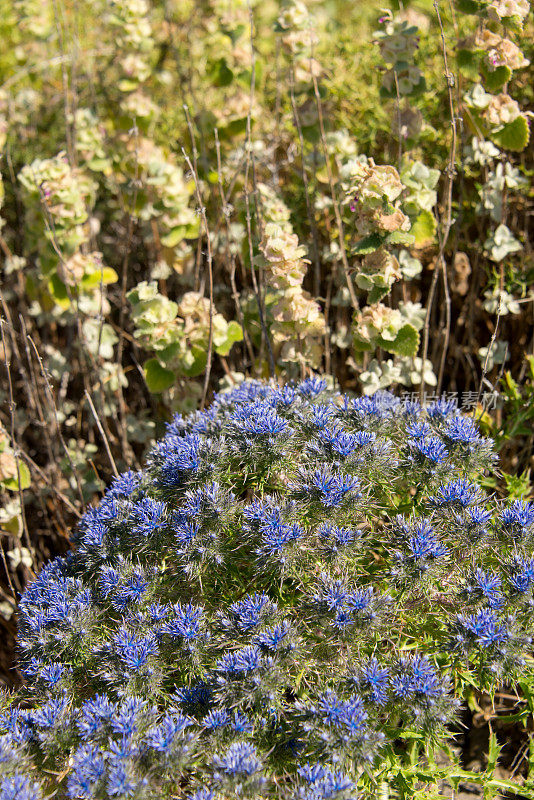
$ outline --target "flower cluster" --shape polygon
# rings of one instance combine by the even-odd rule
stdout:
[[[360,786],[373,790],[373,770],[404,728],[408,735],[442,735],[460,702],[445,671],[473,669],[494,682],[504,670],[520,669],[530,629],[529,614],[533,586],[534,507],[522,500],[503,507],[491,500],[470,476],[491,462],[491,445],[451,402],[440,400],[424,408],[414,401],[407,406],[386,392],[365,398],[345,398],[314,377],[293,386],[250,382],[216,398],[208,410],[175,419],[153,449],[143,472],[127,472],[115,480],[99,505],[88,509],[78,526],[75,551],[45,567],[21,598],[19,616],[21,666],[28,681],[17,699],[5,697],[0,712],[0,796],[40,800],[51,775],[59,775],[59,796],[73,799],[135,797],[184,785],[191,797],[278,796],[282,781],[284,796],[345,799]],[[477,566],[467,574],[463,565],[473,559]]]
[[[287,362],[298,362],[315,367],[319,365],[322,353],[322,339],[326,331],[324,318],[318,303],[302,287],[308,261],[303,258],[306,251],[298,242],[298,238],[293,232],[289,222],[283,219],[283,226],[269,221],[265,227],[265,239],[262,247],[267,283],[277,291],[276,299],[271,309],[273,317],[272,329],[273,341],[279,352],[280,360]],[[272,210],[277,211],[276,205]]]

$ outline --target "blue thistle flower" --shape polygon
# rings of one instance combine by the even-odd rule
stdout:
[[[499,617],[493,609],[483,608],[471,615],[460,614],[456,616],[452,626],[453,638],[453,645],[464,649],[471,644],[483,649],[502,645],[508,641],[511,635],[510,624],[510,618],[506,623]]]
[[[423,439],[414,439],[408,441],[408,447],[409,451],[416,460],[423,464],[429,462],[435,465],[439,465],[445,462],[448,456],[448,450],[440,439],[436,437],[430,437]]]
[[[172,606],[173,617],[167,619],[160,629],[161,634],[168,634],[174,638],[181,638],[186,642],[191,643],[199,640],[202,634],[203,608],[189,603],[185,605],[178,603]]]
[[[486,600],[490,608],[500,608],[504,603],[504,598],[501,591],[502,584],[500,577],[494,573],[485,571],[481,568],[477,566],[469,578],[466,585],[465,589],[468,595],[478,598]]]
[[[111,729],[124,737],[131,737],[137,730],[139,716],[146,707],[147,703],[141,699],[136,697],[126,697],[118,707],[110,719]]]
[[[394,673],[390,679],[391,688],[394,696],[404,700],[421,699],[428,699],[440,697],[448,691],[448,682],[440,678],[435,667],[426,656],[417,654],[410,656],[404,656],[399,659]]]
[[[389,694],[390,670],[381,664],[376,657],[371,657],[362,667],[356,679],[356,684],[364,689],[368,689],[372,699],[377,705],[382,706],[387,702]]]
[[[181,735],[187,727],[192,726],[192,721],[183,715],[168,713],[163,718],[158,724],[150,729],[145,736],[144,740],[147,746],[161,753],[169,753],[174,745],[177,736]]]
[[[346,500],[349,494],[353,500],[357,499],[362,496],[359,490],[359,480],[353,476],[334,471],[330,466],[323,465],[319,467],[308,469],[303,468],[299,469],[299,480],[290,484],[290,488],[297,498],[312,502],[320,502],[325,508],[332,508],[340,505]]]
[[[450,506],[457,506],[464,509],[477,503],[481,498],[481,492],[480,487],[465,479],[458,479],[439,486],[437,494],[428,498],[427,502],[431,507],[440,508]]]
[[[313,376],[299,383],[296,390],[305,397],[309,399],[315,398],[327,389],[327,384],[326,380]]]
[[[354,782],[347,776],[339,771],[335,771],[318,764],[312,767],[308,764],[298,769],[298,774],[306,781],[307,785],[298,796],[303,800],[342,800],[356,800],[356,797],[351,798],[347,796],[346,792],[353,792],[356,788]]]
[[[207,729],[214,730],[227,726],[230,720],[230,716],[227,710],[223,708],[224,709],[215,709],[209,712],[201,721],[201,725]]]
[[[139,487],[143,478],[143,472],[126,471],[113,480],[109,493],[110,494],[115,497],[130,497]]]
[[[534,504],[519,500],[515,500],[509,507],[504,509],[501,514],[500,518],[502,529],[509,533],[515,538],[520,538],[526,535],[534,524]]]
[[[480,436],[478,428],[475,422],[469,417],[456,416],[447,420],[444,426],[442,433],[445,439],[453,444],[469,446],[479,445],[484,442],[483,438]]]
[[[77,750],[73,759],[72,771],[68,779],[68,795],[72,798],[89,798],[94,797],[95,791],[98,787],[105,773],[105,765],[104,756],[98,747],[84,745]]]
[[[213,759],[213,763],[217,771],[216,775],[220,780],[222,776],[237,778],[249,777],[262,770],[262,764],[257,755],[256,748],[251,744],[244,742],[239,742],[231,744],[223,755],[215,755]]]
[[[529,591],[534,584],[534,557],[529,559],[525,558],[518,558],[511,566],[509,578],[510,585],[513,591],[517,593],[523,594]]]
[[[83,739],[90,739],[94,738],[103,731],[106,725],[109,724],[116,711],[116,704],[111,701],[107,695],[98,694],[94,697],[84,702],[81,708],[79,718],[75,721],[80,734]]]
[[[156,654],[158,649],[156,639],[154,634],[149,634],[145,636],[137,636],[125,627],[122,627],[112,638],[114,650],[118,655],[122,663],[126,668],[135,672],[139,671],[147,662],[150,656]]]
[[[426,413],[431,419],[438,420],[442,420],[457,412],[458,403],[456,398],[446,400],[448,399],[444,396],[426,406]]]
[[[12,776],[5,776],[0,781],[0,800],[41,800],[42,796],[41,790],[38,784],[30,780],[27,776],[18,773]]]
[[[232,604],[229,609],[229,613],[233,622],[241,632],[246,632],[258,626],[265,617],[266,613],[271,613],[276,610],[276,606],[270,602],[268,596],[264,593],[257,593],[252,595],[248,595],[243,599]]]
[[[267,629],[256,635],[253,642],[260,647],[264,648],[269,651],[274,651],[278,650],[290,632],[290,627],[289,622],[285,621],[269,629]]]
[[[130,522],[129,531],[133,536],[145,539],[157,532],[160,532],[166,528],[167,524],[167,505],[163,502],[146,497],[133,504],[130,513]]]

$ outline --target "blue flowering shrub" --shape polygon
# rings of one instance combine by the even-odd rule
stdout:
[[[28,682],[17,695],[3,695],[0,719],[0,800],[152,798],[349,800],[358,797],[430,797],[466,776],[448,747],[468,686],[492,691],[502,683],[515,684],[527,675],[532,618],[534,506],[520,500],[506,506],[487,496],[476,479],[493,466],[492,442],[480,435],[476,424],[444,399],[423,408],[385,393],[353,399],[328,390],[324,381],[314,377],[294,386],[272,386],[253,381],[216,397],[210,409],[171,422],[164,438],[155,445],[142,472],[129,472],[116,479],[99,505],[85,512],[75,536],[75,551],[48,564],[21,597],[19,615],[20,662]],[[519,787],[484,773],[485,789]],[[449,752],[449,763],[433,760],[440,747]]]

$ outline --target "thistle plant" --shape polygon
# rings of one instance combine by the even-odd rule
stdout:
[[[534,506],[526,502],[498,503],[481,488],[478,478],[495,464],[491,440],[482,437],[474,421],[458,412],[455,403],[442,398],[425,408],[381,391],[372,397],[349,397],[327,389],[326,381],[314,376],[294,386],[249,382],[216,397],[208,410],[175,418],[152,449],[143,470],[119,475],[98,505],[88,509],[77,526],[74,551],[49,563],[21,597],[19,609],[20,664],[27,682],[17,695],[3,695],[0,717],[0,797],[7,798],[196,798],[348,798],[383,796],[384,786],[415,797],[417,778],[409,786],[402,764],[421,762],[446,740],[468,685],[490,690],[526,676],[534,582]],[[447,780],[447,771],[437,770],[433,780]]]

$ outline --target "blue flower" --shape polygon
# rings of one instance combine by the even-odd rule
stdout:
[[[216,670],[222,674],[237,675],[240,673],[247,674],[260,668],[265,663],[262,657],[261,649],[254,645],[249,645],[239,650],[227,653],[218,660],[216,666]]]
[[[217,770],[229,777],[249,777],[262,770],[262,765],[257,755],[256,748],[251,744],[243,742],[232,743],[224,755],[214,755],[213,763]]]
[[[352,792],[356,788],[354,782],[347,776],[339,771],[334,771],[322,765],[317,764],[312,767],[308,764],[298,769],[298,773],[307,783],[307,787],[298,795],[303,800],[334,800],[342,797],[346,800],[356,800],[356,798],[348,798],[345,792]]]
[[[160,532],[165,529],[168,523],[166,518],[167,514],[167,507],[164,502],[145,497],[132,506],[130,513],[130,523],[129,531],[135,536],[145,539],[152,535],[153,533]]]
[[[272,447],[280,440],[285,440],[292,431],[288,421],[277,413],[269,404],[263,401],[257,401],[249,405],[237,406],[231,418],[233,436],[236,436],[235,448],[242,448],[242,438],[251,443],[257,443],[264,447]]]
[[[106,566],[101,571],[97,581],[97,585],[105,598],[114,591],[118,585],[120,580],[119,572],[114,567]]]
[[[175,696],[176,699],[188,713],[194,713],[200,708],[206,708],[210,704],[212,697],[211,688],[206,682],[200,682],[188,687],[181,687],[176,689]]]
[[[225,709],[215,709],[207,714],[201,721],[201,725],[207,729],[214,730],[227,726],[229,724],[230,718],[228,711]]]
[[[147,580],[140,573],[136,573],[127,579],[123,585],[119,587],[111,601],[114,608],[120,611],[124,611],[131,603],[140,601],[145,593],[149,585]]]
[[[523,594],[527,592],[534,584],[534,557],[529,559],[523,558],[518,558],[511,568],[511,573],[509,577],[510,585],[515,592]]]
[[[277,651],[290,632],[290,626],[288,622],[285,621],[256,635],[254,639],[254,643],[270,651]]]
[[[150,634],[145,636],[137,636],[123,626],[113,638],[114,649],[124,666],[134,672],[139,671],[147,662],[150,656],[157,653],[157,644],[154,634]]]
[[[411,533],[407,543],[410,556],[416,561],[431,559],[438,559],[446,555],[447,549],[441,543],[435,534],[433,528],[430,523],[424,520],[419,520],[411,527]]]
[[[273,612],[276,608],[270,601],[268,597],[265,593],[257,593],[252,595],[248,595],[243,599],[232,604],[229,609],[229,612],[238,629],[244,633],[259,625],[265,616],[265,612]]]
[[[509,507],[503,510],[500,517],[502,528],[516,538],[524,536],[534,523],[534,504],[519,500],[515,500]]]
[[[342,428],[338,427],[331,428],[326,426],[323,430],[319,431],[316,441],[311,444],[311,450],[328,456],[338,461],[345,460],[365,443],[365,437],[362,438],[362,431],[355,434],[345,432]],[[367,434],[369,437],[373,434]]]
[[[447,400],[445,396],[433,402],[426,407],[426,414],[432,419],[441,420],[449,416],[457,411],[457,399],[455,398]]]
[[[252,723],[247,715],[237,711],[234,711],[234,715],[230,720],[230,725],[233,731],[238,734],[248,734],[252,733],[254,727]]]
[[[428,498],[428,504],[432,507],[440,508],[446,506],[458,506],[462,508],[466,508],[478,502],[481,497],[481,492],[480,487],[464,479],[458,479],[445,484],[441,484],[436,495]]]
[[[6,776],[0,780],[0,800],[41,800],[42,796],[40,788],[38,784],[32,781],[27,777],[21,774],[15,774],[13,777]]]
[[[315,404],[310,408],[306,408],[298,414],[298,421],[308,429],[323,430],[329,425],[336,413],[336,407],[332,404]]]
[[[417,440],[424,439],[432,434],[432,429],[426,421],[422,420],[416,420],[409,423],[406,427],[406,432],[409,437]]]
[[[284,524],[282,510],[269,499],[256,501],[245,508],[243,512],[245,529],[249,531],[257,531],[260,536],[259,546],[256,552],[262,557],[277,556],[284,547],[299,538],[303,533],[298,523]]]
[[[163,489],[174,490],[181,488],[190,477],[200,471],[201,467],[205,466],[206,452],[212,441],[208,439],[202,439],[198,433],[192,433],[181,436],[168,436],[157,445],[154,451],[154,457],[161,463],[158,478],[158,482]]]
[[[138,489],[143,478],[143,472],[126,471],[113,480],[109,493],[115,497],[129,497]]]
[[[139,782],[131,778],[126,764],[121,760],[111,764],[107,784],[107,791],[113,797],[123,797],[125,798],[132,797],[138,788]]]
[[[492,609],[483,608],[471,615],[457,615],[453,623],[453,643],[457,646],[464,648],[469,644],[473,644],[481,648],[487,648],[504,644],[510,637],[511,633],[510,629]]]
[[[339,729],[343,738],[352,738],[359,735],[366,729],[368,715],[364,708],[362,699],[357,695],[353,695],[347,700],[340,699],[337,694],[331,690],[327,690],[310,709],[312,715],[320,719],[323,724],[335,729]]]
[[[125,737],[130,737],[137,731],[138,719],[139,715],[146,707],[146,702],[136,697],[126,697],[118,707],[115,713],[110,717],[110,723],[113,730],[117,733]]]
[[[145,737],[145,742],[147,746],[161,753],[168,753],[172,748],[178,735],[182,734],[184,730],[192,724],[192,721],[183,715],[170,713],[165,715],[161,721],[155,726],[149,730]]]
[[[96,788],[105,774],[105,763],[103,753],[96,747],[84,745],[76,751],[73,760],[72,771],[68,780],[68,795],[72,798],[90,798],[94,797]]]
[[[198,518],[209,519],[217,517],[223,510],[226,504],[230,502],[234,499],[234,495],[230,492],[225,493],[218,482],[213,481],[203,486],[187,491],[180,510],[187,518]]]
[[[335,525],[328,523],[323,523],[318,529],[317,533],[322,541],[329,542],[333,542],[336,548],[340,547],[344,548],[354,544],[356,539],[360,536],[359,531],[351,528],[341,528]]]
[[[35,710],[31,711],[29,718],[32,724],[42,729],[49,729],[54,727],[65,710],[68,703],[66,695],[52,699]]]
[[[463,445],[478,445],[484,442],[483,438],[480,436],[478,428],[475,422],[469,417],[456,416],[447,420],[443,429],[443,436],[449,441],[454,444]]]
[[[346,500],[349,494],[353,500],[358,498],[362,495],[358,492],[359,482],[357,478],[353,476],[334,471],[331,467],[325,465],[310,469],[299,468],[299,481],[290,484],[290,488],[298,498],[313,502],[319,502],[324,506],[328,508],[339,506]]]
[[[495,574],[490,572],[485,572],[481,567],[475,568],[466,585],[466,592],[470,595],[487,600],[488,604],[490,608],[498,608],[502,606],[504,602],[504,598],[501,592],[501,578]]]
[[[116,705],[105,694],[97,694],[94,698],[87,700],[82,706],[80,710],[80,715],[76,722],[77,727],[80,734],[83,739],[89,739],[93,738],[103,731],[105,726],[109,724],[116,711]]]
[[[372,657],[365,663],[364,663],[356,680],[357,684],[363,688],[369,690],[372,700],[380,706],[385,704],[388,699],[390,675],[390,670],[381,664],[376,657]]]
[[[173,605],[173,617],[169,619],[161,626],[160,631],[163,634],[168,634],[175,638],[181,638],[187,642],[194,642],[201,638],[202,632],[203,608],[189,603],[185,605],[178,603]]]
[[[424,439],[414,439],[408,441],[408,448],[412,455],[419,461],[423,463],[426,461],[436,465],[442,464],[448,458],[448,452],[442,441],[436,437],[431,437]]]
[[[320,606],[325,606],[328,611],[341,609],[344,604],[348,594],[348,590],[346,585],[343,581],[338,579],[334,580],[330,580],[324,577],[324,585],[320,591],[313,596],[313,602]]]
[[[406,700],[425,698],[434,698],[442,696],[448,689],[448,682],[440,678],[434,666],[425,655],[416,654],[412,656],[400,657],[395,672],[391,677],[390,684],[394,696]]]
[[[46,665],[40,670],[39,677],[49,685],[52,687],[56,686],[66,674],[68,674],[71,670],[66,668],[64,664],[51,662],[51,663]]]
[[[316,397],[327,389],[327,381],[314,376],[305,380],[298,384],[297,389],[301,394],[310,399]]]

